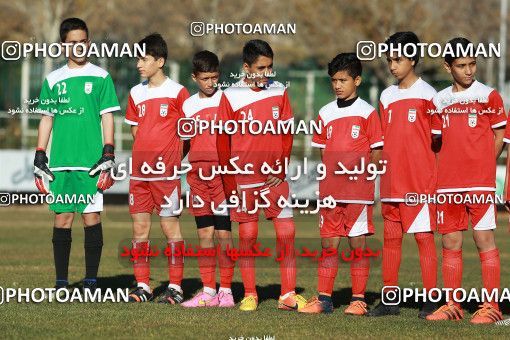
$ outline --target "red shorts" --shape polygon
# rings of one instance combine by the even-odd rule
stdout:
[[[266,198],[267,202],[269,203],[269,207],[263,208],[266,219],[281,218],[289,218],[293,217],[293,211],[290,207],[280,208],[277,201],[283,196],[286,200],[290,198],[289,182],[284,181],[279,185],[268,188],[266,185],[253,188],[243,188],[241,196],[240,205],[237,209],[233,208],[231,211],[231,220],[240,223],[258,221],[259,217],[259,209],[255,209],[255,202],[258,201],[259,205],[267,204],[262,196]]]
[[[403,202],[381,202],[381,209],[384,220],[401,223],[402,229],[405,233],[409,233],[430,232],[436,230],[436,208],[435,204],[425,203],[421,203],[415,206],[408,205]]]
[[[143,213],[152,213],[155,208],[159,216],[164,217],[179,216],[181,207],[180,199],[181,193],[179,180],[166,181],[162,180],[154,181],[150,181],[130,180],[129,191],[129,210],[130,214]]]
[[[189,202],[189,207],[190,213],[194,216],[223,215],[228,217],[228,209],[221,209],[222,204],[226,204],[226,200],[223,188],[222,180],[220,176],[215,176],[210,180],[204,180],[199,177],[198,171],[192,171],[187,174],[186,179],[190,187],[191,197],[191,202]],[[193,206],[197,199],[197,195],[204,203],[203,207],[197,207],[197,203]],[[214,204],[214,208],[221,208],[217,210],[222,210],[226,212],[215,214],[212,209],[212,204]],[[193,163],[193,169],[200,167],[200,164]],[[208,164],[203,165],[208,167]]]
[[[373,205],[350,203],[337,203],[336,207],[332,209],[322,208],[319,213],[319,225],[321,238],[340,237],[354,237],[364,235],[369,235],[373,234],[375,230],[372,220]]]
[[[442,204],[437,204],[437,215],[438,233],[445,234],[457,231],[463,231],[468,229],[468,219],[471,220],[471,224],[474,230],[491,230],[496,228],[496,205],[493,203],[495,199],[495,192],[465,192],[461,193],[450,193],[457,198],[465,198],[461,203],[458,199],[450,200]],[[492,197],[492,201],[485,198]]]

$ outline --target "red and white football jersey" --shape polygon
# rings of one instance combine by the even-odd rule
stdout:
[[[225,90],[219,104],[218,117],[224,126],[227,120],[235,121],[238,127],[237,133],[233,134],[230,139],[230,158],[240,157],[236,163],[243,169],[247,165],[252,165],[254,174],[241,174],[235,176],[235,182],[242,188],[258,187],[264,185],[268,176],[261,173],[261,168],[264,162],[273,167],[279,160],[282,164],[285,157],[290,157],[291,144],[286,146],[284,134],[278,133],[274,134],[263,130],[267,127],[274,126],[277,130],[278,120],[284,123],[293,121],[293,116],[286,88],[281,84],[275,81],[271,87],[263,89],[255,89],[245,86],[244,79]],[[256,130],[262,127],[261,133],[251,134],[246,121],[258,121],[253,125]],[[244,135],[242,132],[241,124],[243,120],[246,127]]]
[[[147,80],[133,87],[130,91],[125,119],[125,123],[138,127],[132,150],[132,167],[131,179],[140,180],[161,180],[174,175],[174,167],[180,168],[181,160],[181,143],[178,133],[178,120],[183,117],[182,106],[184,102],[189,96],[188,91],[181,85],[172,80],[167,78],[163,84],[154,88],[149,88]],[[158,174],[143,174],[141,170],[145,161]],[[165,165],[163,174],[156,166],[159,160]]]
[[[188,118],[192,118],[198,121],[203,120],[210,122],[217,120],[218,107],[223,93],[221,90],[217,90],[213,96],[205,98],[200,98],[198,93],[188,98],[183,105],[183,111],[187,119]],[[209,162],[218,163],[218,156],[216,144],[216,135],[212,133],[210,128],[205,130],[191,138],[188,159],[190,163],[203,162]]]
[[[404,202],[407,193],[431,194],[435,192],[437,176],[435,155],[431,147],[432,143],[431,129],[432,123],[432,118],[435,108],[432,101],[437,92],[426,82],[419,78],[409,89],[399,89],[397,85],[388,86],[381,94],[379,105],[384,143],[383,159],[387,161],[386,171],[381,177],[381,202]]]
[[[336,200],[343,203],[349,203],[370,204],[374,203],[374,180],[366,180],[369,175],[365,170],[361,175],[335,174],[334,172],[341,169],[338,165],[340,161],[349,171],[360,166],[363,157],[366,170],[370,161],[370,153],[371,149],[383,146],[381,127],[379,116],[374,107],[359,97],[350,106],[339,108],[336,100],[322,107],[317,118],[317,124],[322,127],[320,132],[313,135],[312,146],[324,149],[322,162],[326,167],[326,176],[319,184],[320,197],[324,198],[331,195]],[[349,177],[358,177],[357,181],[349,178]]]
[[[438,177],[437,192],[495,191],[496,172],[495,146],[493,129],[506,125],[506,116],[502,98],[497,91],[475,80],[468,89],[460,92],[453,92],[451,86],[441,91],[435,96],[433,101],[438,113],[434,115],[432,133],[442,135],[442,145],[438,160]]]

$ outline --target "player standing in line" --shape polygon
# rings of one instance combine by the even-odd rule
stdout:
[[[384,236],[382,269],[384,286],[398,286],[398,276],[402,253],[402,241],[404,233],[413,234],[418,246],[423,286],[427,291],[437,286],[437,256],[433,233],[435,229],[436,212],[434,204],[417,202],[413,205],[406,203],[406,197],[410,194],[434,194],[437,179],[436,160],[432,145],[431,124],[434,107],[432,100],[436,91],[416,74],[415,68],[419,60],[419,54],[409,57],[412,45],[418,47],[419,39],[414,32],[396,32],[385,42],[389,46],[401,49],[401,53],[392,53],[387,55],[389,70],[397,81],[397,85],[391,85],[382,92],[379,103],[385,145],[383,158],[388,161],[386,173],[381,176],[381,207],[384,220]],[[374,316],[399,315],[399,305],[388,306],[381,302],[367,315]],[[419,318],[424,318],[438,308],[433,302],[425,302],[419,313]],[[406,48],[409,53],[404,53]]]
[[[161,35],[154,33],[141,40],[138,44],[145,45],[146,55],[138,59],[137,68],[141,76],[147,80],[133,87],[130,91],[125,119],[126,123],[130,125],[134,141],[132,155],[132,171],[129,190],[129,208],[133,221],[133,237],[132,244],[133,250],[141,252],[148,251],[150,246],[149,235],[151,227],[151,215],[154,208],[160,217],[160,224],[172,254],[168,258],[169,285],[158,302],[176,304],[183,302],[183,294],[181,286],[184,262],[182,252],[174,250],[184,246],[179,223],[180,189],[180,180],[176,175],[175,171],[180,168],[182,157],[182,144],[178,135],[178,120],[183,117],[182,106],[189,94],[186,88],[167,77],[163,70],[168,54],[167,45]],[[137,287],[130,293],[130,302],[144,302],[154,298],[149,284],[150,270],[150,258],[142,256],[134,262],[133,266]]]
[[[216,239],[219,244],[219,253],[215,253],[215,256],[202,256],[197,258],[203,286],[203,290],[189,300],[183,303],[183,307],[204,307],[208,306],[233,307],[234,302],[231,290],[231,286],[234,270],[234,263],[226,253],[226,246],[233,247],[230,216],[227,209],[222,207],[226,202],[221,176],[215,176],[210,180],[203,179],[200,175],[210,177],[214,166],[218,166],[218,154],[216,146],[216,135],[209,130],[191,137],[188,159],[193,168],[187,175],[187,181],[190,186],[192,201],[191,212],[195,217],[200,246],[205,252],[216,251],[214,240]],[[217,118],[218,106],[223,92],[217,86],[219,78],[219,61],[217,56],[212,52],[205,50],[195,54],[192,63],[192,78],[198,86],[199,91],[184,102],[183,111],[187,118],[198,120],[212,121]],[[217,294],[216,287],[216,261],[217,257],[220,269],[220,287]],[[194,207],[198,197],[203,203],[203,207]],[[219,210],[214,213],[213,208]]]
[[[441,137],[442,144],[438,159],[438,174],[437,193],[460,193],[465,201],[459,204],[452,202],[437,205],[437,218],[438,230],[442,235],[443,253],[442,270],[444,288],[461,288],[462,278],[462,254],[463,232],[468,229],[468,218],[473,226],[473,238],[478,249],[481,263],[483,287],[490,293],[500,288],[500,256],[495,243],[494,230],[496,226],[496,207],[494,203],[494,196],[496,180],[496,160],[502,151],[504,130],[506,123],[506,117],[502,98],[497,91],[475,80],[476,68],[476,58],[459,52],[467,51],[471,42],[464,38],[454,38],[447,43],[452,46],[454,55],[446,55],[444,65],[448,73],[452,75],[453,85],[439,92],[433,99],[438,112],[433,119],[433,133]],[[493,323],[503,318],[496,300],[482,304],[472,317],[471,322],[477,324]],[[451,296],[448,303],[441,307],[432,314],[427,316],[427,320],[458,320],[463,318],[463,312],[456,298]]]
[[[34,172],[36,185],[40,192],[45,194],[49,192],[42,178],[50,178],[50,192],[57,198],[70,195],[74,202],[56,202],[50,205],[50,210],[55,211],[55,216],[52,241],[56,274],[56,288],[66,287],[68,283],[68,269],[72,238],[71,229],[75,213],[81,213],[83,222],[85,236],[84,243],[86,272],[83,284],[84,288],[94,290],[97,286],[97,275],[103,244],[103,237],[100,213],[103,209],[102,193],[114,183],[108,172],[114,165],[114,133],[113,112],[120,110],[112,79],[108,72],[88,62],[86,57],[78,57],[71,52],[66,65],[50,73],[44,81],[39,98],[39,109],[43,112],[39,127],[37,147],[34,163]],[[80,43],[86,49],[90,45],[87,24],[79,18],[67,18],[60,25],[60,42],[72,45]],[[49,168],[46,150],[51,132],[53,132]],[[93,196],[93,202],[81,203],[78,196]]]
[[[264,162],[274,168],[283,165],[290,157],[293,139],[291,134],[273,134],[269,133],[251,134],[246,123],[257,121],[263,126],[277,126],[279,122],[292,123],[293,117],[287,91],[283,85],[270,79],[273,68],[273,51],[267,42],[260,40],[251,40],[243,47],[243,69],[247,76],[224,91],[219,107],[219,120],[224,124],[229,120],[247,126],[246,134],[242,133],[241,126],[233,136],[221,132],[217,137],[217,142],[220,166],[227,166],[232,158],[239,157],[236,163],[242,170],[247,166],[252,166],[254,174],[248,175],[222,176],[225,193],[229,197],[235,193],[241,197],[241,206],[231,211],[231,220],[239,223],[240,250],[250,250],[256,242],[258,231],[258,210],[254,213],[247,213],[254,210],[256,201],[261,201],[265,197],[270,204],[264,211],[266,218],[273,221],[277,240],[277,251],[289,249],[280,263],[281,285],[281,293],[278,303],[278,308],[284,310],[296,310],[306,303],[305,299],[295,293],[296,275],[296,260],[294,250],[295,227],[292,210],[288,208],[280,208],[277,203],[280,196],[289,199],[289,186],[285,179],[285,174],[281,171],[276,175],[264,175],[261,171]],[[254,311],[259,304],[255,284],[255,259],[251,257],[239,258],[239,265],[246,294],[239,307],[243,311]]]
[[[328,73],[331,78],[331,83],[337,99],[321,108],[317,120],[322,128],[320,134],[313,134],[312,146],[320,148],[322,161],[326,168],[326,178],[319,183],[320,200],[330,196],[334,198],[337,203],[335,208],[321,208],[319,224],[323,253],[331,253],[335,255],[320,257],[318,265],[318,297],[314,297],[299,311],[305,313],[333,313],[333,305],[331,297],[339,264],[338,249],[341,237],[347,237],[351,251],[364,251],[366,244],[366,236],[374,233],[372,218],[372,212],[374,201],[374,180],[367,180],[366,172],[354,181],[347,175],[339,175],[334,173],[338,168],[339,161],[349,170],[363,162],[369,162],[379,166],[383,145],[380,118],[375,108],[359,97],[356,90],[361,85],[362,65],[355,53],[340,53],[328,65]],[[352,296],[350,304],[343,313],[350,315],[366,315],[368,311],[364,296],[369,273],[369,257],[362,257],[351,262],[350,269],[352,284]]]
[[[505,209],[510,213],[510,191],[508,186],[510,182],[509,176],[510,168],[510,125],[508,121],[510,118],[510,114],[507,119],[507,123],[504,136],[503,141],[507,151],[506,168],[506,172],[504,188]],[[510,326],[510,318],[506,318],[508,319],[497,321],[495,325],[506,326]]]

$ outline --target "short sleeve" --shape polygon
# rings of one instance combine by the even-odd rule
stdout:
[[[367,124],[366,128],[367,133],[367,137],[369,141],[371,150],[372,149],[384,146],[383,145],[382,132],[380,119],[378,114],[375,110],[367,117]]]
[[[139,121],[138,113],[132,97],[131,94],[129,94],[125,117],[125,123],[126,123],[133,126],[137,126]]]
[[[327,128],[324,123],[324,122],[319,114],[316,120],[317,126],[319,127],[319,131],[315,130],[312,139],[311,145],[314,147],[321,148],[325,148],[327,139]]]
[[[224,121],[225,121],[233,119],[234,113],[230,103],[225,93],[223,93],[218,107],[218,116],[219,120]]]
[[[293,119],[293,115],[291,106],[290,101],[288,96],[288,92],[286,89],[283,94],[282,101],[282,107],[281,120],[283,121],[287,121]]]
[[[54,114],[57,110],[56,105],[58,98],[53,93],[50,87],[47,79],[45,79],[42,86],[39,98],[38,110],[39,110],[41,114],[50,116],[54,116]]]
[[[177,107],[179,111],[179,116],[181,117],[185,117],[185,115],[183,109],[184,102],[190,97],[188,90],[184,87],[179,91],[179,92],[177,96]]]
[[[510,122],[508,122],[509,119],[510,121],[510,113],[508,118],[507,118],[507,122],[504,135],[503,141],[510,144]]]
[[[381,125],[382,133],[384,134],[386,130],[388,122],[387,119],[388,119],[386,110],[385,110],[383,105],[381,101],[379,101],[379,112],[381,121]]]
[[[119,111],[120,107],[116,93],[112,78],[109,74],[103,79],[103,84],[100,95],[100,115],[110,112]]]
[[[505,112],[503,100],[500,94],[494,89],[490,94],[488,99],[487,108],[490,122],[492,129],[500,128],[506,125],[507,119]]]

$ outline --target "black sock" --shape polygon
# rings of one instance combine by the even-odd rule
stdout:
[[[84,228],[85,236],[84,240],[85,258],[86,271],[85,280],[95,280],[97,277],[98,269],[102,252],[103,242],[102,226],[101,223],[95,224],[97,225],[89,226]]]
[[[71,235],[71,229],[63,228],[59,228],[53,227],[53,237],[52,239],[54,256],[54,260],[56,275],[57,286],[66,286],[68,283],[68,269],[72,238]]]
[[[356,301],[361,301],[365,302],[365,298],[364,297],[360,297],[352,296],[351,298],[351,302]]]
[[[318,297],[318,300],[322,302],[332,302],[332,300],[331,296],[325,295],[320,294]]]

